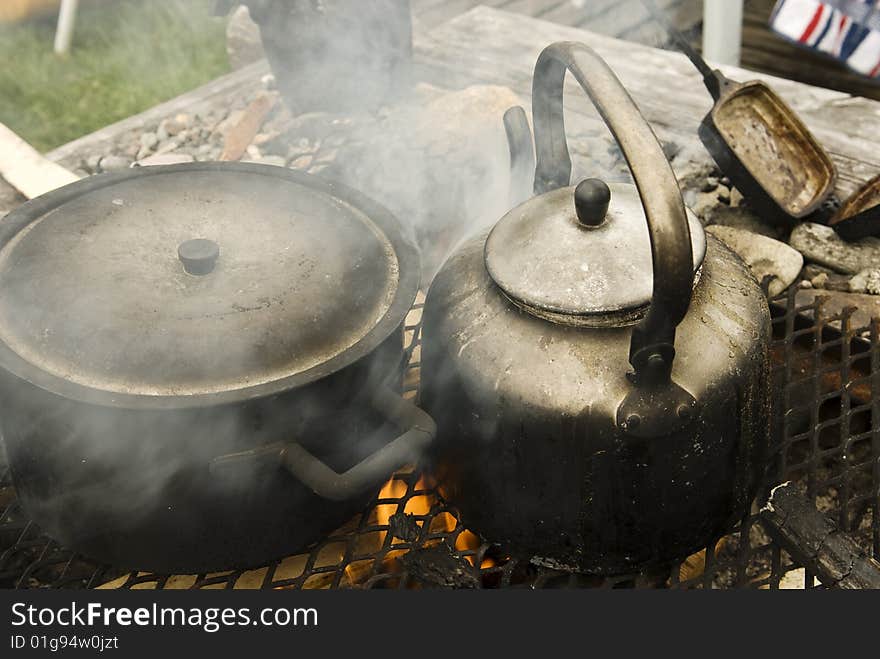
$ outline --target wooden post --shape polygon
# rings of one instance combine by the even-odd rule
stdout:
[[[703,56],[708,60],[718,64],[739,65],[742,39],[743,5],[743,0],[704,0],[703,41]]]
[[[55,53],[60,55],[67,54],[69,51],[74,29],[76,13],[79,0],[61,0],[59,14],[54,43],[54,49]]]

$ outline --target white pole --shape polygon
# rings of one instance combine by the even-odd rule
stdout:
[[[69,51],[74,29],[78,0],[61,0],[58,20],[54,44],[54,50],[56,54],[65,54]]]
[[[742,33],[743,9],[743,0],[704,0],[703,37],[703,56],[708,60],[719,64],[738,65],[740,61]]]

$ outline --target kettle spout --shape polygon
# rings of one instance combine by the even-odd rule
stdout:
[[[525,110],[520,106],[513,106],[506,111],[503,118],[510,154],[509,204],[512,209],[532,196],[535,167],[535,157],[532,134]]]

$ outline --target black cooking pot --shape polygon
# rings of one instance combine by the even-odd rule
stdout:
[[[26,513],[56,540],[99,561],[131,569],[196,572],[258,565],[300,550],[356,513],[392,471],[418,458],[435,433],[429,417],[399,396],[403,322],[419,287],[418,251],[389,212],[350,189],[281,168],[240,164],[201,163],[147,168],[86,179],[33,200],[9,215],[0,226],[0,424],[16,489]]]
[[[225,10],[237,4],[246,4],[252,17],[259,26],[264,50],[286,104],[297,114],[313,111],[328,111],[332,112],[373,110],[387,103],[390,97],[404,90],[409,82],[412,53],[412,19],[409,0],[371,0],[367,3],[348,0],[246,0],[242,2],[223,0],[218,9]]]

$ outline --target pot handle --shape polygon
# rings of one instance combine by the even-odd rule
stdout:
[[[574,42],[558,42],[547,47],[537,59],[533,80],[533,115],[537,160],[535,176],[535,194],[570,185],[571,161],[565,135],[563,97],[566,72],[570,71],[588,95],[619,145],[631,171],[645,210],[650,237],[654,278],[651,304],[646,316],[633,330],[629,358],[634,371],[631,378],[639,392],[624,400],[619,410],[620,424],[632,432],[653,434],[670,419],[642,425],[646,413],[651,419],[658,415],[650,413],[658,403],[674,411],[688,409],[680,415],[687,418],[694,403],[690,395],[671,381],[675,331],[688,309],[693,287],[692,250],[687,216],[677,180],[657,138],[626,90],[602,58],[586,45]]]
[[[295,441],[280,441],[255,449],[216,458],[211,463],[211,470],[221,469],[227,464],[245,461],[269,461],[280,464],[302,483],[324,498],[335,501],[346,500],[382,483],[396,470],[419,460],[436,435],[436,424],[430,416],[411,402],[394,393],[388,387],[380,386],[371,402],[387,421],[395,425],[402,434],[345,472],[338,473]]]

